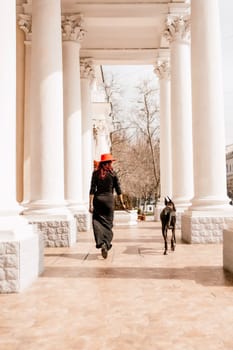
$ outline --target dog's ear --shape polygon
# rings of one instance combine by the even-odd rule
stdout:
[[[173,206],[173,210],[176,211],[176,208],[174,202],[170,199],[171,198],[167,196],[167,197],[169,200],[169,201]]]
[[[166,206],[168,202],[167,203],[167,198],[165,196],[164,201],[165,206]]]

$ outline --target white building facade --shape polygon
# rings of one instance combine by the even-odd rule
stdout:
[[[233,196],[233,145],[228,145],[226,148],[226,165],[227,183],[227,188],[229,196],[232,200]]]
[[[1,195],[0,202],[0,292],[17,292],[28,286],[43,270],[43,244],[54,247],[71,246],[78,240],[77,231],[87,229],[89,216],[87,208],[89,183],[92,171],[93,160],[109,149],[108,129],[103,117],[108,113],[108,105],[93,105],[91,99],[95,71],[101,64],[154,64],[160,80],[161,102],[161,194],[171,196],[177,205],[183,239],[190,243],[221,241],[223,228],[233,217],[226,193],[225,145],[220,51],[218,1],[212,0],[187,0],[140,1],[117,2],[109,0],[104,3],[96,0],[87,1],[61,0],[9,0],[1,5],[0,36],[2,51],[0,65],[0,104],[2,115],[1,120],[0,156],[2,167],[0,178]],[[230,225],[226,235],[233,235]],[[95,120],[95,133],[93,137],[93,120]],[[226,248],[233,250],[233,243]]]

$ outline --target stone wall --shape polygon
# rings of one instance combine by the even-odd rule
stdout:
[[[0,242],[0,293],[6,293],[15,292],[19,290],[19,242]]]
[[[56,219],[58,220],[30,222],[31,223],[35,225],[36,225],[38,231],[42,233],[44,241],[44,246],[47,247],[68,247],[75,243],[76,241],[77,236],[77,232],[75,222],[75,220],[62,220]]]
[[[233,218],[221,216],[193,216],[193,217],[184,214],[181,218],[181,223],[182,221],[181,227],[182,239],[189,243],[219,243],[223,241],[223,231],[226,226],[229,222],[233,220]]]
[[[91,217],[89,213],[87,212],[83,213],[78,213],[74,215],[76,222],[77,232],[85,232],[89,231],[91,223]]]

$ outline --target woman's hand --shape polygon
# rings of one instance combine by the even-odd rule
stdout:
[[[120,193],[119,198],[120,202],[123,209],[125,210],[126,208],[125,204],[123,200],[123,195],[121,194]]]
[[[121,204],[124,210],[126,209],[126,206],[124,202],[122,201],[121,200]]]
[[[93,194],[90,194],[89,199],[89,211],[92,215],[93,214],[94,208],[93,204],[94,196]]]

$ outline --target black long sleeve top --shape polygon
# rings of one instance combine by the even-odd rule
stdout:
[[[98,171],[94,171],[92,175],[90,190],[90,195],[97,195],[109,193],[113,194],[115,188],[117,195],[123,194],[122,193],[119,180],[119,179],[115,171],[114,170],[112,174],[108,172],[104,179],[99,178],[99,173]]]

